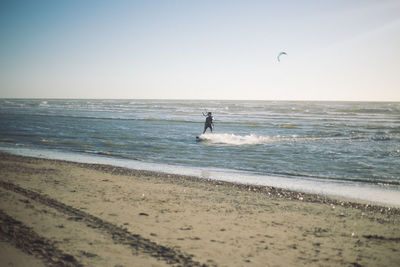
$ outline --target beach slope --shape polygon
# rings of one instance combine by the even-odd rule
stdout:
[[[400,209],[358,203],[267,187],[256,187],[182,176],[132,170],[103,165],[78,163],[17,156],[0,153],[0,246],[6,248],[9,253],[0,255],[0,263],[24,266],[28,260],[34,265],[80,266],[266,266],[398,266],[400,259]]]

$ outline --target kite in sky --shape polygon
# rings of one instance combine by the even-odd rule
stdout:
[[[280,62],[280,57],[283,55],[287,55],[287,53],[285,52],[280,52],[278,55],[277,60],[278,58],[278,62]]]

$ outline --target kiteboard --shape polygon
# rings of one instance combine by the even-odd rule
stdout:
[[[206,141],[206,139],[201,137],[202,136],[196,136],[196,140],[197,142]]]

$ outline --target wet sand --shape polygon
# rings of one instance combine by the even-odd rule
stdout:
[[[183,176],[133,170],[104,165],[75,163],[17,156],[0,153],[0,248],[6,248],[8,253],[0,253],[0,265],[26,266],[26,261],[35,266],[144,266],[373,266],[400,266],[400,209],[373,205],[273,188],[242,185]]]

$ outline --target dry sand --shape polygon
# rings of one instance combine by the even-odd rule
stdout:
[[[7,253],[0,253],[0,266],[7,266],[35,266],[167,266],[330,266],[400,266],[400,212],[398,208],[382,207],[267,187],[256,187],[181,176],[131,170],[96,164],[84,164],[0,154],[0,249],[7,249]]]

